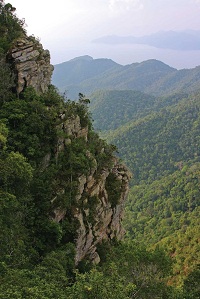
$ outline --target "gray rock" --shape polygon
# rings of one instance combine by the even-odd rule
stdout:
[[[17,94],[19,94],[23,91],[25,87],[31,86],[39,93],[43,93],[47,90],[49,85],[51,81],[51,77],[53,72],[53,67],[50,63],[50,54],[48,50],[44,50],[42,46],[35,38],[31,37],[24,37],[15,41],[10,50],[8,54],[8,59],[12,66],[13,70],[16,75],[16,86]]]

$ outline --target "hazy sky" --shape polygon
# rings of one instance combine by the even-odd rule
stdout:
[[[59,0],[55,1],[43,0],[36,0],[32,1],[22,0],[10,0],[5,3],[10,2],[17,10],[18,17],[25,18],[28,34],[32,34],[39,37],[44,47],[50,50],[53,64],[59,63],[81,55],[92,55],[94,58],[103,57],[111,58],[120,63],[128,63],[135,62],[133,56],[128,57],[125,48],[117,48],[106,46],[95,45],[90,42],[94,39],[106,35],[134,35],[138,36],[155,32],[162,30],[179,30],[191,29],[200,30],[200,0]],[[146,48],[146,52],[147,58],[160,58],[155,49]],[[138,54],[142,49],[136,47],[132,50],[135,51],[135,60],[139,59]],[[148,57],[147,52],[151,57]]]

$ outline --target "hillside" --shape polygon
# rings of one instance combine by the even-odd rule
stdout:
[[[183,98],[173,105],[161,109],[157,112],[149,113],[148,115],[129,122],[114,131],[110,132],[107,137],[109,141],[117,146],[121,157],[127,162],[129,167],[134,173],[134,183],[138,183],[142,180],[147,180],[149,182],[175,170],[179,162],[186,162],[190,160],[194,160],[198,161],[199,157],[199,133],[198,129],[199,123],[200,95],[198,94],[195,96]]]
[[[184,278],[195,268],[198,263],[199,257],[199,189],[200,191],[199,178],[200,163],[199,156],[200,94],[189,96],[177,95],[174,97],[153,100],[151,109],[143,112],[147,115],[141,115],[140,107],[141,103],[139,96],[138,99],[140,105],[136,102],[132,120],[127,118],[127,123],[114,129],[101,134],[118,147],[119,156],[125,161],[133,173],[132,186],[128,202],[126,206],[125,226],[128,233],[128,237],[137,241],[151,247],[158,246],[164,248],[174,260],[173,274],[170,282],[181,284]],[[103,125],[105,127],[110,124],[110,115],[105,113]],[[123,108],[123,97],[121,96],[121,104]],[[117,122],[117,118],[111,122]]]
[[[40,42],[32,36],[27,36],[23,22],[17,18],[14,6],[0,1],[0,70],[1,74],[0,93],[0,299],[76,299],[101,298],[118,299],[149,299],[154,298],[163,299],[182,298],[184,294],[194,294],[197,289],[186,292],[188,281],[186,280],[183,289],[179,290],[166,284],[171,270],[171,259],[165,255],[163,250],[157,249],[149,251],[143,246],[132,241],[124,241],[125,232],[122,223],[124,212],[124,205],[128,192],[131,174],[127,167],[115,156],[115,147],[102,140],[94,130],[88,109],[88,100],[81,93],[76,101],[66,100],[50,82],[52,70],[49,50],[44,50]],[[190,275],[196,275],[198,268]]]
[[[54,66],[54,71],[52,79],[52,83],[56,85],[61,92],[67,92],[67,96],[72,99],[76,98],[79,92],[83,93],[88,97],[94,92],[98,90],[135,90],[157,96],[166,95],[183,92],[186,93],[194,92],[199,90],[200,82],[200,68],[177,70],[159,61],[153,59],[142,62],[123,66],[107,59],[94,59],[83,56],[67,62],[60,64]]]
[[[144,117],[153,112],[159,111],[161,109],[175,104],[182,100],[185,96],[187,99],[187,95],[180,94],[176,94],[172,96],[168,97],[164,97],[160,98],[143,93],[139,91],[125,90],[120,90],[118,91],[114,90],[98,91],[91,94],[90,98],[90,102],[89,109],[91,113],[94,120],[93,124],[96,130],[102,133],[105,137],[106,131],[113,130],[119,128],[128,123]]]
[[[160,180],[156,180],[149,184],[142,183],[141,185],[132,187],[126,209],[126,215],[124,224],[127,230],[129,238],[133,239],[153,247],[158,246],[164,248],[173,259],[174,263],[171,281],[180,284],[185,277],[195,268],[198,263],[200,258],[199,243],[199,237],[200,223],[199,219],[200,207],[200,167],[199,162],[194,162],[188,166],[187,164],[171,174],[163,176]]]

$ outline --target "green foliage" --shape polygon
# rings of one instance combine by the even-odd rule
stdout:
[[[30,199],[29,187],[33,176],[33,170],[25,157],[17,152],[8,152],[6,145],[7,137],[9,133],[5,125],[1,123],[0,130],[1,142],[2,148],[0,154],[0,229],[0,250],[1,254],[0,258],[0,262],[6,265],[12,266],[13,268],[17,267],[17,268],[27,264],[29,259],[27,252],[29,252],[28,239],[28,234],[27,230],[24,226],[27,204]]]
[[[66,149],[63,155],[62,153],[58,159],[58,164],[60,164],[61,170],[60,168],[61,173],[60,176],[62,176],[62,170],[68,169],[72,178],[71,178],[74,182],[77,175],[85,174],[85,175],[89,174],[90,167],[92,166],[92,161],[88,155],[87,143],[85,139],[83,138],[80,138],[76,139],[72,139],[71,142]]]
[[[1,150],[5,150],[6,144],[7,142],[8,130],[5,125],[5,123],[4,125],[1,121],[0,124],[0,148]]]
[[[158,249],[153,252],[149,252],[143,247],[137,244],[132,242],[117,244],[109,249],[105,254],[106,258],[104,263],[102,266],[103,271],[108,279],[112,276],[112,268],[116,269],[118,275],[123,281],[124,289],[124,293],[130,298],[173,298],[173,291],[170,287],[166,287],[165,283],[165,279],[170,271],[171,265],[170,259],[165,256],[164,252]]]
[[[82,127],[89,127],[89,130],[91,127],[91,122],[90,115],[88,111],[88,105],[90,102],[90,100],[86,98],[85,97],[83,94],[79,93],[79,99],[77,107],[77,114],[79,115],[80,119],[80,123]]]
[[[64,98],[58,92],[58,91],[55,86],[51,85],[48,88],[48,92],[47,92],[42,95],[42,99],[41,99],[44,105],[48,107],[48,109],[50,109],[54,111],[58,111],[58,109],[62,109],[63,108],[63,104]],[[32,88],[28,88],[24,91],[25,97],[29,98],[36,98],[36,94],[35,94],[33,89]]]
[[[55,122],[56,112],[57,114],[56,108],[52,109],[47,109],[43,102],[44,102],[43,98],[38,96],[32,88],[28,88],[26,92],[23,94],[21,99],[16,99],[12,101],[3,103],[1,111],[0,117],[6,121],[9,129],[8,143],[8,147],[14,151],[18,151],[24,155],[34,163],[33,165],[37,162],[48,153],[52,151],[55,143],[56,133]]]
[[[76,283],[70,288],[68,288],[66,294],[68,298],[73,299],[77,298],[82,299],[91,298],[91,299],[95,298],[98,299],[107,298],[111,299],[113,298],[126,299],[130,298],[128,295],[131,290],[135,288],[135,286],[129,285],[125,287],[125,282],[123,277],[120,277],[116,270],[114,266],[109,270],[112,274],[109,279],[103,272],[93,269],[89,272],[84,274],[77,274]]]
[[[2,162],[1,167],[1,175],[3,186],[6,190],[10,189],[9,186],[11,185],[12,187],[11,189],[16,189],[17,188],[17,184],[20,184],[21,188],[24,188],[24,192],[26,190],[25,186],[30,183],[31,179],[32,179],[33,171],[29,163],[27,163],[27,159],[23,156],[20,154],[16,152],[12,152],[10,153],[9,153],[4,161],[0,161]]]
[[[153,110],[156,100],[156,98],[152,96],[144,94],[138,91],[134,91],[128,90],[122,91],[124,90],[118,91],[112,90],[110,91],[98,91],[92,94],[90,99],[91,101],[90,110],[94,119],[94,126],[99,132],[104,131],[115,130],[115,129],[148,113],[151,108]]]
[[[195,163],[194,165],[175,172],[171,175],[165,177],[148,185],[142,184],[139,186],[132,187],[126,209],[125,227],[128,231],[128,236],[146,244],[158,244],[167,250],[173,258],[175,262],[174,267],[174,276],[173,281],[180,284],[183,279],[194,267],[200,258],[198,246],[199,230],[199,208],[200,204],[199,200],[200,196],[199,189],[199,163]]]
[[[139,184],[143,181],[150,183],[154,180],[158,179],[165,175],[172,173],[178,168],[179,163],[186,162],[190,160],[199,161],[199,146],[199,135],[198,131],[199,125],[199,115],[200,101],[199,94],[190,98],[184,98],[176,104],[164,109],[162,109],[158,112],[151,113],[145,117],[129,123],[121,127],[110,134],[108,140],[117,146],[120,153],[120,157],[124,159],[134,175],[133,182],[135,184]]]
[[[119,203],[121,196],[123,188],[123,187],[120,180],[118,179],[114,173],[110,173],[107,178],[105,186],[106,189],[108,194],[109,202],[110,202],[112,207],[114,207]]]
[[[195,269],[190,273],[184,282],[184,289],[183,287],[184,293],[184,298],[189,299],[199,299],[200,297],[200,288],[199,284],[200,278],[200,265],[197,265]]]
[[[0,53],[0,79],[1,77],[0,86],[0,109],[4,102],[12,99],[12,95],[11,90],[13,88],[14,84],[14,76],[11,71],[9,66],[7,62],[6,64],[6,55],[1,53],[1,50]],[[0,45],[1,47],[1,42]]]
[[[62,271],[58,272],[56,279],[51,279],[51,271],[49,272],[49,276],[46,272],[45,275],[50,277],[43,277],[40,269],[32,270],[23,269],[21,270],[8,270],[7,275],[1,278],[0,277],[1,282],[0,287],[0,299],[6,299],[10,298],[19,299],[29,298],[34,299],[54,299],[52,298],[62,299],[66,298],[64,295],[64,290],[66,285],[66,277],[64,280]],[[65,282],[62,286],[58,282],[60,281]]]
[[[22,206],[14,195],[0,191],[0,228],[1,226],[0,235],[0,251],[1,253],[0,258],[0,262],[10,266],[14,268],[19,268],[27,264],[28,260],[27,252],[27,232],[23,225],[24,217],[23,212],[25,212]]]
[[[110,131],[104,131],[100,134],[118,147],[119,155],[128,165],[133,174],[132,186],[126,210],[125,225],[128,232],[128,237],[144,243],[148,246],[154,246],[158,245],[165,249],[174,260],[173,273],[169,280],[171,284],[182,285],[185,278],[194,268],[199,258],[198,238],[199,224],[198,216],[199,212],[199,121],[200,99],[199,94],[194,94],[190,96],[179,94],[168,97],[158,98],[142,97],[142,94],[131,91],[101,91],[95,93],[91,103],[91,108],[94,112],[95,119],[94,123],[103,130],[110,129]]]
[[[9,3],[5,4],[6,3],[2,2],[0,4],[0,47],[4,52],[5,54],[9,49],[10,47],[12,42],[16,39],[24,35],[25,35],[26,32],[24,28],[24,20],[19,20],[15,13],[16,9]]]
[[[37,299],[58,298],[78,298],[82,299],[87,298],[112,298],[130,299],[133,298],[143,299],[151,298],[166,299],[179,298],[176,294],[176,290],[165,285],[165,277],[170,269],[170,263],[162,251],[158,250],[151,252],[146,251],[145,249],[133,243],[123,243],[121,244],[116,244],[108,249],[105,255],[106,261],[100,266],[84,273],[74,272],[73,256],[74,254],[74,246],[69,244],[61,249],[52,252],[45,256],[41,263],[32,269],[27,269],[15,270],[7,268],[2,264],[0,269],[5,271],[1,271],[0,282],[0,298],[14,298],[18,299],[27,298]]]

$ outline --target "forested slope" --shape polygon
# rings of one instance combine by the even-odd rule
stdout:
[[[199,159],[200,99],[200,94],[193,95],[188,97],[180,95],[175,102],[163,98],[160,103],[167,101],[162,108],[155,111],[154,106],[147,116],[128,122],[115,130],[111,130],[103,135],[118,147],[119,155],[129,166],[133,173],[132,186],[126,209],[125,226],[128,232],[128,236],[133,239],[153,247],[158,245],[164,248],[173,259],[175,263],[173,269],[174,273],[171,281],[180,283],[187,274],[195,268],[198,263],[200,251],[199,250],[199,217],[200,195],[199,174],[200,168]]]
[[[114,90],[108,91],[98,91],[93,93],[90,98],[90,104],[89,109],[92,115],[93,120],[94,120],[93,124],[96,129],[104,134],[105,134],[105,131],[114,130],[128,124],[129,122],[133,122],[154,112],[158,111],[164,107],[168,107],[177,103],[183,99],[188,97],[187,94],[176,94],[168,97],[164,97],[160,98],[143,93],[139,91],[129,90],[122,90],[118,91]]]
[[[20,93],[16,87],[19,77],[14,70],[16,60],[9,61],[12,57],[12,47],[17,44],[23,45],[28,42],[29,47],[36,43],[42,53],[43,49],[34,37],[27,37],[21,21],[16,16],[14,6],[0,1],[0,30],[2,34],[0,40],[0,70],[2,77],[0,88],[0,226],[0,299],[38,299],[95,298],[124,299],[135,298],[142,299],[185,298],[190,299],[198,291],[197,287],[190,289],[190,280],[196,281],[200,270],[195,270],[185,282],[183,289],[179,290],[167,285],[167,280],[171,270],[171,260],[159,249],[150,251],[132,241],[124,242],[117,238],[123,232],[120,225],[121,215],[128,184],[129,174],[125,166],[118,161],[114,154],[115,147],[109,145],[94,132],[87,106],[87,100],[81,93],[77,102],[69,101],[58,93],[57,89],[52,85],[46,86],[46,92],[37,92],[32,85],[22,84]],[[22,63],[27,56],[23,55]],[[16,63],[20,63],[20,55]],[[28,59],[28,66],[32,63]]]
[[[200,103],[200,96],[198,94],[189,98],[184,98],[176,104],[159,110],[160,111],[151,113],[144,117],[132,122],[131,121],[112,132],[108,136],[108,140],[117,146],[121,156],[128,164],[130,168],[134,173],[133,184],[137,184],[144,180],[146,182],[150,182],[174,171],[178,168],[179,164],[190,161],[199,161],[199,125],[200,119],[199,115]]]
[[[200,166],[198,161],[190,166],[185,166],[176,171],[172,174],[166,176],[149,184],[144,183],[140,185],[132,187],[126,209],[125,226],[131,239],[135,239],[150,246],[159,246],[165,249],[174,260],[173,275],[172,281],[180,282],[189,272],[193,270],[198,263],[200,258],[199,243],[199,239],[200,223],[199,219],[200,207]]]

